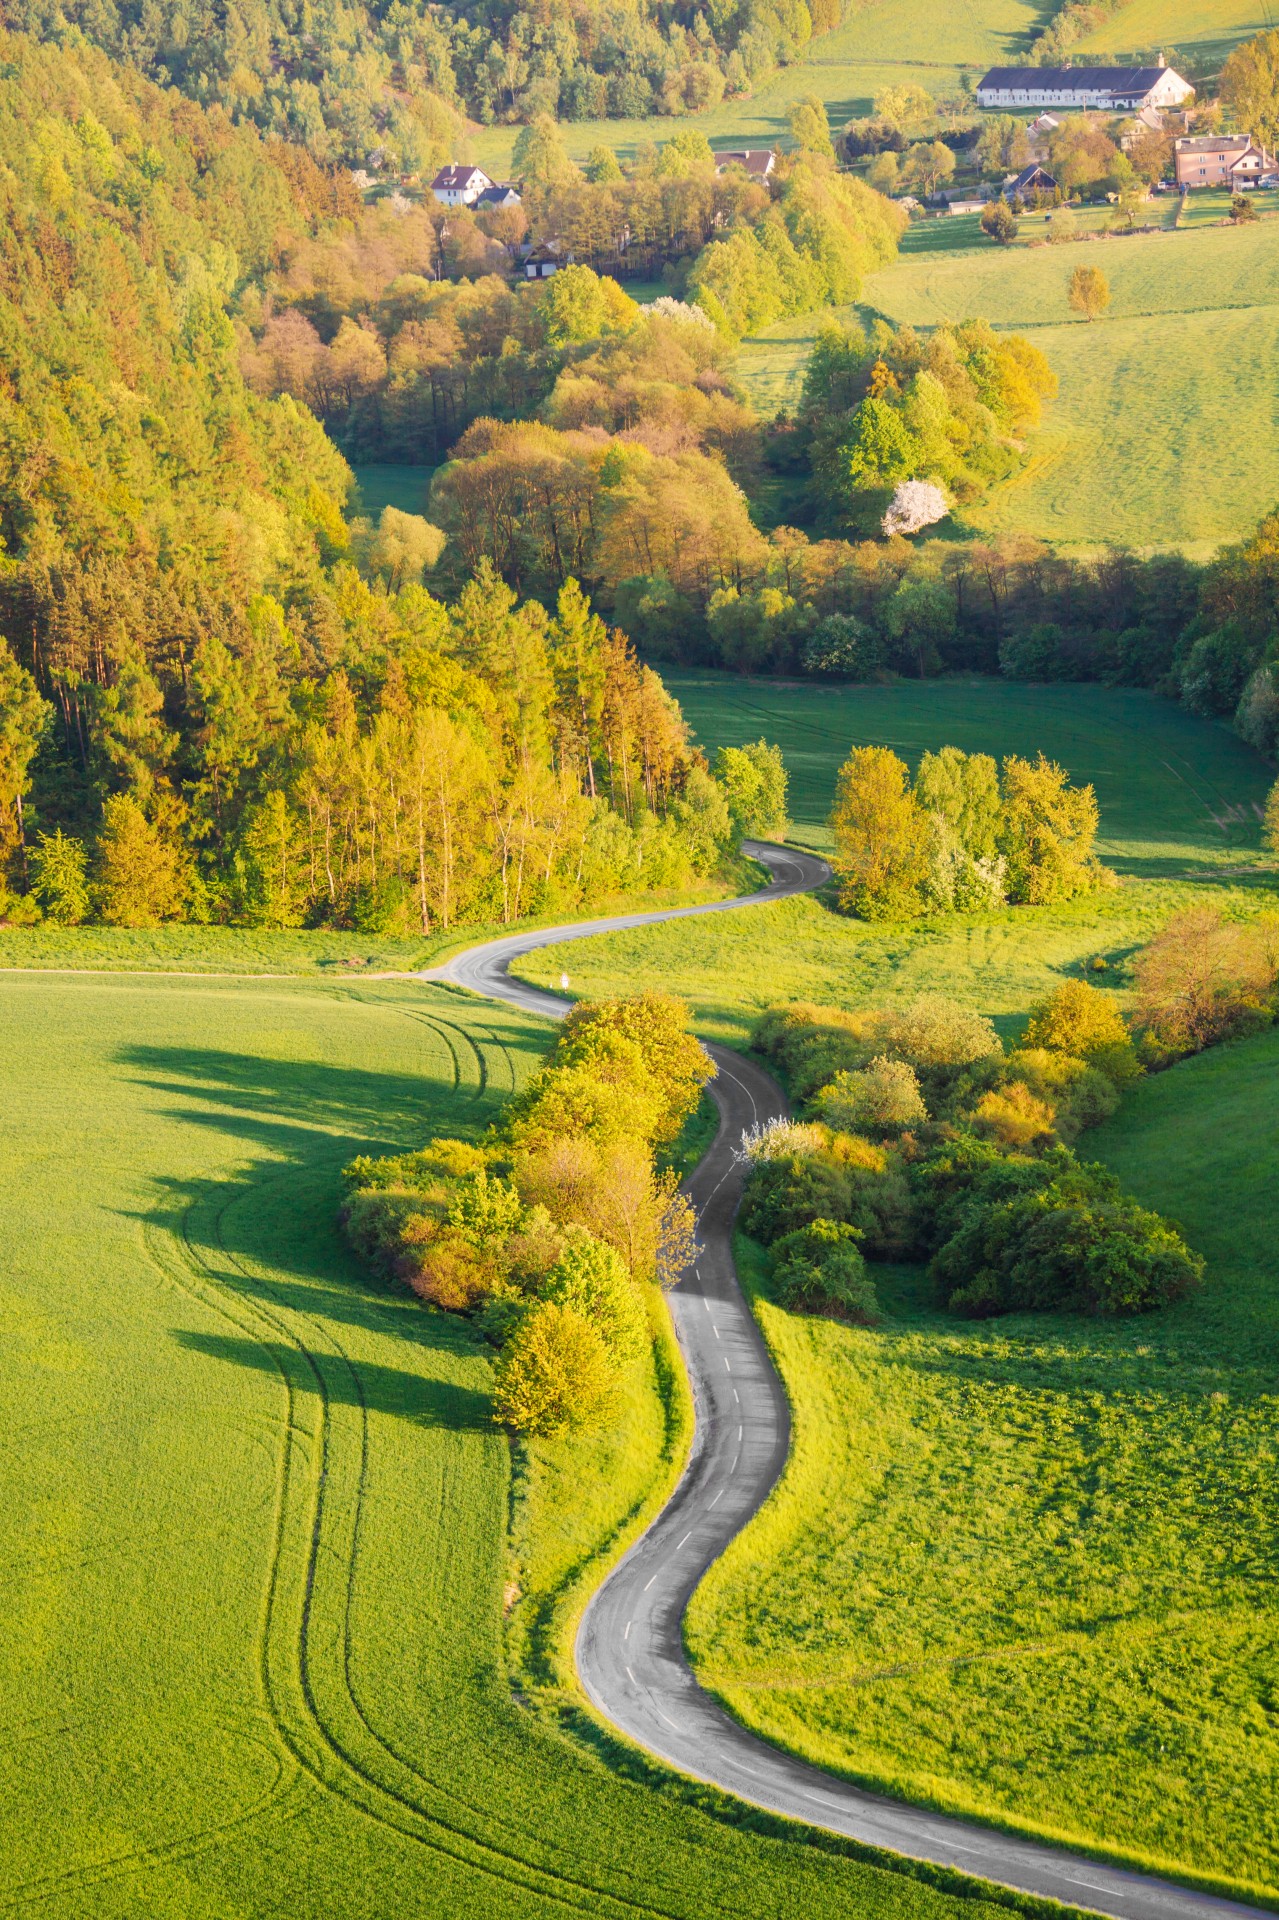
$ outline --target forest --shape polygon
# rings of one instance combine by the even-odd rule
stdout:
[[[70,47],[87,43],[133,65],[158,85],[299,146],[321,163],[385,165],[404,175],[431,171],[450,157],[465,116],[486,124],[550,114],[565,120],[692,113],[739,93],[799,52],[813,36],[839,24],[838,0],[744,0],[744,4],[675,5],[666,0],[617,1],[592,11],[561,0],[531,10],[507,0],[484,0],[464,13],[430,0],[395,0],[386,8],[360,4],[317,11],[272,7],[254,0],[233,8],[132,0],[12,0],[5,13],[11,28]]]

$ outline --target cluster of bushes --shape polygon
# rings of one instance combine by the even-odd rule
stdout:
[[[928,912],[972,910],[1007,904],[1050,905],[1115,882],[1093,853],[1099,815],[1092,787],[1072,787],[1062,769],[1041,755],[1033,762],[1009,755],[998,769],[994,758],[948,746],[922,756],[913,784],[906,763],[887,747],[854,748],[840,770],[830,823],[835,841],[834,863],[845,909],[871,920],[896,920]]]
[[[649,993],[637,998],[580,1003],[571,1011],[546,1064],[480,1143],[442,1138],[401,1156],[357,1159],[346,1169],[345,1230],[357,1251],[387,1277],[405,1285],[435,1308],[467,1315],[499,1350],[493,1407],[498,1421],[516,1430],[550,1435],[605,1420],[620,1377],[647,1349],[651,1328],[648,1289],[673,1285],[693,1256],[695,1218],[673,1172],[659,1168],[657,1155],[674,1141],[715,1068],[688,1028],[681,1002]]]
[[[1046,1309],[1116,1314],[1149,1310],[1182,1297],[1200,1283],[1204,1265],[1171,1224],[1126,1198],[1106,1169],[1079,1160],[1073,1148],[1082,1133],[1116,1111],[1123,1086],[1142,1071],[1132,1038],[1109,996],[1081,981],[1070,981],[1034,1010],[1019,1047],[1007,1053],[988,1019],[934,995],[899,1007],[854,1013],[800,1004],[769,1010],[757,1024],[753,1044],[783,1072],[804,1117],[756,1130],[743,1141],[750,1167],[742,1218],[746,1230],[769,1247],[775,1288],[783,1305],[873,1323],[878,1307],[866,1260],[926,1260],[941,1304],[967,1318]]]
[[[935,328],[925,341],[911,326],[893,330],[879,323],[869,337],[859,324],[829,325],[819,333],[806,373],[800,411],[813,422],[811,464],[820,511],[829,524],[869,531],[879,526],[894,489],[901,481],[934,480],[960,505],[978,499],[994,482],[1010,477],[1025,456],[1022,435],[1038,422],[1043,400],[1056,392],[1056,380],[1043,354],[1018,334],[997,334],[982,320]]]

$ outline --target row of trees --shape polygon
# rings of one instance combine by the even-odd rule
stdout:
[[[1071,786],[1063,770],[1040,754],[1034,762],[1009,755],[998,768],[993,757],[948,747],[923,754],[913,783],[905,762],[885,747],[855,747],[840,769],[830,823],[835,843],[834,862],[844,909],[871,920],[897,920],[928,912],[976,909],[1004,904],[1046,906],[1115,883],[1093,854],[1099,817],[1093,788]]]
[[[757,1025],[753,1043],[783,1069],[806,1118],[757,1130],[743,1143],[751,1168],[743,1210],[745,1228],[771,1248],[773,1282],[784,1305],[873,1322],[878,1306],[865,1259],[927,1259],[941,1304],[966,1317],[1060,1309],[1112,1314],[1149,1310],[1183,1297],[1202,1281],[1203,1264],[1172,1225],[1124,1197],[1113,1174],[1077,1159],[1073,1146],[1083,1132],[1115,1112],[1125,1085],[1141,1071],[1134,1044],[1111,997],[1073,980],[1034,1009],[1020,1044],[1007,1054],[988,1020],[937,995],[896,1008],[853,1013],[803,1006],[772,1009]]]
[[[659,1156],[673,1144],[715,1067],[687,1029],[686,1010],[674,999],[650,993],[635,999],[579,1003],[570,1013],[545,1065],[479,1144],[438,1138],[421,1151],[386,1159],[359,1159],[347,1169],[346,1230],[359,1253],[436,1308],[468,1314],[498,1349],[493,1414],[500,1423],[518,1432],[553,1434],[606,1421],[619,1380],[649,1350],[651,1287],[675,1285],[695,1255],[695,1217],[672,1172],[659,1170]]]

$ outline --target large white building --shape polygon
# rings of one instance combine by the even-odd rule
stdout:
[[[1195,90],[1169,67],[1161,65],[1145,67],[997,67],[987,73],[975,90],[978,106],[1009,111],[1031,108],[1080,107],[1115,111],[1179,107]]]

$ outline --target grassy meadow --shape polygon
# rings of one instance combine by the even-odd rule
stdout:
[[[1112,1164],[1136,1197],[1176,1218],[1209,1262],[1203,1296],[1170,1312],[1108,1325],[1061,1314],[965,1324],[936,1311],[918,1269],[876,1268],[885,1320],[873,1332],[783,1312],[769,1301],[759,1252],[743,1241],[740,1261],[788,1388],[796,1427],[792,1456],[778,1492],[697,1593],[687,1639],[701,1676],[743,1721],[784,1746],[890,1792],[1265,1898],[1279,1898],[1279,1621],[1276,1617],[1279,1289],[1272,1230],[1279,1148],[1273,1096],[1279,1033],[1212,1053],[1141,1084],[1083,1150]],[[707,746],[768,735],[794,763],[797,839],[812,842],[849,740],[885,741],[913,760],[923,745],[1050,752],[1099,789],[1107,855],[1126,875],[1119,890],[1068,905],[877,928],[842,918],[811,897],[720,920],[620,934],[580,944],[570,960],[574,993],[659,986],[688,996],[700,1030],[745,1046],[752,1016],[772,1001],[801,998],[849,1006],[941,990],[992,1015],[1006,1037],[1018,1032],[1030,1004],[1086,961],[1104,956],[1121,991],[1126,959],[1174,909],[1204,896],[1249,907],[1275,898],[1274,873],[1256,864],[1256,811],[1273,772],[1228,733],[1142,695],[987,683],[812,690],[706,675],[684,677],[678,692]],[[534,955],[523,968],[539,979],[551,971]]]
[[[1028,469],[965,516],[980,530],[1019,530],[1084,549],[1118,541],[1140,548],[1176,546],[1203,557],[1251,524],[1256,515],[1239,511],[1240,494],[1264,508],[1279,495],[1279,406],[1270,372],[1279,340],[1279,246],[1271,220],[1237,229],[1217,224],[1222,210],[1192,203],[1189,221],[1180,230],[1081,241],[1065,247],[997,247],[973,234],[973,247],[908,245],[896,262],[868,282],[862,313],[925,328],[979,314],[1000,329],[1022,332],[1045,352],[1060,381],[1059,397],[1047,407]],[[796,405],[813,339],[825,314],[783,322],[742,345],[737,375],[752,404],[767,414]],[[1106,320],[1090,324],[1071,315],[1065,294],[1071,271],[1079,264],[1099,266],[1111,283],[1112,303]],[[1157,210],[1170,218],[1172,197]]]
[[[1199,58],[1222,59],[1237,42],[1267,30],[1274,23],[1268,0],[1130,0],[1073,47],[1072,54],[1096,56],[1098,60],[1120,59],[1157,48],[1182,50]]]
[[[339,1168],[354,1152],[398,1149],[438,1130],[474,1132],[540,1060],[549,1032],[542,1023],[447,990],[400,983],[77,977],[31,972],[0,977],[1,1179],[3,1183],[0,1522],[8,1630],[0,1647],[0,1901],[75,1920],[371,1919],[395,1910],[465,1920],[562,1915],[657,1916],[847,1914],[957,1920],[958,1902],[923,1880],[708,1815],[675,1791],[657,1795],[610,1764],[608,1747],[570,1739],[513,1693],[502,1607],[532,1616],[517,1656],[554,1620],[556,1597],[668,1478],[675,1397],[643,1377],[600,1445],[544,1447],[521,1459],[513,1504],[508,1445],[490,1424],[488,1353],[463,1324],[371,1283],[344,1250],[336,1225]]]

